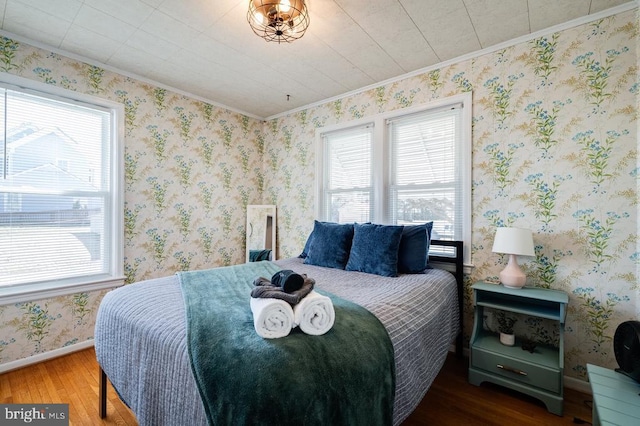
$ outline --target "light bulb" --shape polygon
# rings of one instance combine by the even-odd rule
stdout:
[[[280,7],[279,8],[281,12],[285,13],[289,11],[291,6],[291,5],[289,0],[281,0],[279,4]]]

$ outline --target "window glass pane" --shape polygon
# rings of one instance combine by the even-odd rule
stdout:
[[[394,156],[396,161],[395,176],[395,185],[442,183],[452,183],[455,179],[454,171],[455,159],[455,117],[450,115],[431,117],[427,116],[418,121],[414,119],[403,121],[393,125],[393,139]]]
[[[104,109],[3,89],[0,101],[3,125],[1,134],[2,140],[2,172],[0,178],[0,286],[4,286],[110,273],[110,259],[109,222],[111,218],[106,209],[110,195],[109,154],[111,135],[110,113]]]
[[[456,212],[455,203],[451,200],[455,200],[455,192],[452,187],[451,189],[433,190],[422,189],[404,190],[398,191],[394,199],[397,200],[396,209],[396,223],[400,225],[419,224],[433,221],[432,239],[454,239],[454,232],[456,220]]]
[[[329,153],[328,184],[328,189],[340,189],[360,187],[369,187],[371,184],[371,149],[372,145],[370,129],[361,129],[329,134],[326,137],[327,148]]]
[[[372,166],[372,127],[362,127],[323,134],[324,150],[324,171],[325,175],[323,191],[324,205],[324,215],[327,220],[339,222],[369,221],[371,216]]]
[[[350,192],[339,192],[330,194],[329,203],[330,208],[328,220],[334,222],[342,223],[357,222],[365,222],[370,221],[370,192],[360,191],[352,191]]]
[[[11,226],[0,225],[0,286],[91,275],[102,272],[104,263],[102,259],[104,255],[102,248],[104,208],[97,208],[92,211],[63,209],[14,214]],[[92,222],[96,225],[91,227]]]

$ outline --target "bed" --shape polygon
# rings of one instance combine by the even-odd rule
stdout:
[[[106,417],[106,380],[110,381],[123,401],[132,409],[141,425],[204,425],[212,422],[196,384],[187,347],[187,328],[180,284],[175,275],[141,282],[122,287],[107,294],[100,307],[96,324],[95,347],[100,369],[100,416]],[[375,316],[384,327],[390,339],[395,363],[393,410],[391,423],[398,425],[409,416],[423,398],[442,366],[453,341],[459,356],[462,352],[462,242],[433,240],[430,247],[437,249],[441,247],[453,256],[429,256],[430,268],[423,274],[407,274],[392,278],[357,272],[308,265],[300,258],[285,259],[274,262],[279,268],[290,269],[316,279],[315,288],[363,307]]]

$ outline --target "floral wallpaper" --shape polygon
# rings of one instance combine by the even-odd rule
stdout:
[[[472,272],[466,277],[465,324],[467,336],[472,324],[471,283],[487,278],[496,278],[507,260],[491,251],[496,226],[515,226],[533,229],[536,255],[524,265],[531,285],[565,291],[570,297],[565,335],[565,375],[585,380],[587,363],[616,367],[611,338],[619,322],[639,318],[638,251],[638,103],[640,87],[638,76],[638,13],[636,9],[449,65],[331,102],[290,114],[270,122],[265,134],[265,199],[278,206],[280,257],[297,256],[311,230],[314,216],[314,137],[319,128],[439,99],[469,91],[473,91],[472,180]],[[516,333],[543,343],[557,344],[558,330],[539,319],[520,321]]]
[[[245,208],[247,204],[277,204],[278,257],[298,256],[312,227],[314,216],[315,131],[322,127],[424,103],[469,91],[473,92],[472,270],[466,278],[465,329],[471,329],[471,283],[497,275],[506,260],[491,252],[495,227],[511,225],[533,229],[537,255],[525,263],[530,285],[567,291],[570,300],[565,337],[565,375],[585,380],[587,363],[615,367],[611,337],[621,321],[639,318],[638,179],[639,41],[638,10],[635,9],[386,84],[363,92],[264,122],[92,66],[7,39],[2,40],[0,66],[4,71],[121,102],[126,109],[125,174],[125,271],[128,282],[172,274],[177,270],[202,268],[243,262],[244,256]],[[0,307],[0,364],[92,338],[95,316],[103,291]],[[554,343],[558,331],[538,320],[519,321],[520,331],[542,342]]]

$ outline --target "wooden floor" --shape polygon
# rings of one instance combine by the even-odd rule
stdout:
[[[562,417],[549,413],[541,401],[503,387],[484,382],[481,386],[475,386],[468,383],[467,376],[468,358],[460,359],[450,354],[445,365],[420,404],[408,419],[404,422],[402,426],[438,425],[436,426],[487,425],[547,426],[577,424],[591,424],[591,396],[565,387],[564,402],[564,413]]]
[[[574,416],[581,423],[591,423],[590,396],[565,388],[564,416],[560,417],[547,412],[543,404],[536,400],[495,385],[484,384],[479,387],[468,384],[466,376],[467,360],[450,355],[444,367],[420,405],[402,426],[435,425],[439,426],[454,425],[520,425],[561,425],[574,424]],[[136,425],[135,415],[119,400],[111,385],[108,390],[107,418],[101,420],[98,413],[98,367],[93,348],[0,375],[0,403],[69,403],[70,425]]]
[[[108,390],[107,416],[104,420],[100,418],[98,410],[99,370],[93,347],[68,355],[0,375],[0,403],[69,403],[69,411],[70,425],[137,425],[135,416],[119,399],[110,384]]]

